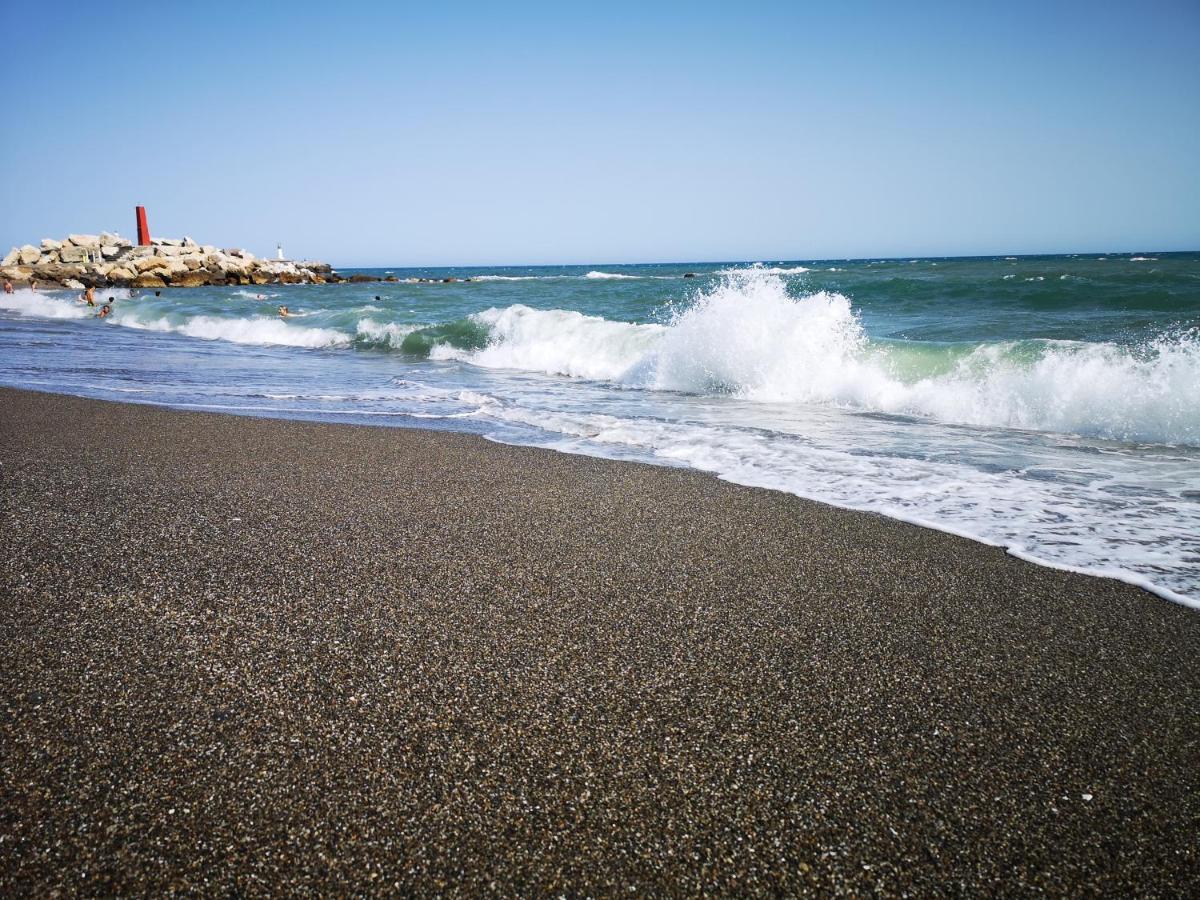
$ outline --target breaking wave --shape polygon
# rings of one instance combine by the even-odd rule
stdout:
[[[388,350],[435,360],[455,360],[486,368],[529,371],[607,383],[627,388],[727,396],[755,402],[816,404],[959,424],[1075,434],[1114,440],[1200,446],[1200,331],[1181,329],[1138,344],[1057,340],[942,343],[869,339],[848,297],[834,291],[796,293],[787,278],[761,266],[729,270],[661,324],[634,324],[562,309],[536,309],[523,305],[493,308],[448,322],[423,324],[388,322],[384,311],[338,315],[315,312],[302,324],[266,313],[241,318],[120,302],[102,327],[115,325],[233,343],[338,349],[355,347]],[[84,319],[96,313],[73,299],[21,290],[0,297],[0,310],[45,318]]]
[[[255,316],[244,318],[227,318],[209,315],[186,316],[166,315],[142,317],[138,309],[117,307],[107,323],[145,330],[176,333],[205,340],[222,340],[241,344],[274,345],[307,348],[342,347],[350,345],[352,337],[336,329],[298,326],[270,316]]]
[[[610,382],[632,388],[729,395],[752,401],[828,404],[850,409],[927,418],[952,423],[1070,433],[1115,440],[1200,445],[1200,335],[1193,331],[1164,336],[1136,347],[1074,341],[1033,340],[967,344],[869,341],[848,298],[832,291],[792,296],[784,279],[754,268],[732,271],[664,325],[617,322],[566,310],[536,310],[522,305],[486,310],[468,319],[487,332],[484,346],[464,346],[452,341],[434,343],[429,354],[436,359],[457,359],[483,367],[524,370]]]
[[[16,290],[11,294],[0,294],[0,309],[25,315],[62,319],[73,318],[87,318],[96,314],[96,310],[78,302],[74,299],[67,299],[40,293],[26,288]]]

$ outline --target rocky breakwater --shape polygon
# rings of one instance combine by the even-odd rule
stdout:
[[[43,239],[39,246],[27,245],[12,249],[0,265],[0,277],[19,284],[35,281],[47,287],[60,286],[73,289],[110,286],[143,288],[314,283],[343,280],[325,263],[261,259],[242,249],[219,249],[211,245],[201,245],[189,238],[154,240],[150,245],[136,246],[129,240],[116,234],[102,232],[98,235],[72,234],[63,240]]]

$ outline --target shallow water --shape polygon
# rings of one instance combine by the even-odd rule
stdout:
[[[499,440],[576,452],[696,467],[733,480],[913,521],[1005,546],[1026,558],[1129,580],[1191,605],[1200,605],[1200,254],[1141,254],[1044,257],[426,270],[390,269],[400,282],[151,292],[100,291],[116,297],[113,316],[100,322],[68,292],[0,296],[0,383],[83,395],[253,414],[471,430]],[[283,321],[274,312],[280,303],[297,314]],[[416,279],[473,278],[451,284]]]

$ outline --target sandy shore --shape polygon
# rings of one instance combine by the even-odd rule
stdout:
[[[390,891],[531,894],[856,891],[1194,894],[1200,890],[1200,615],[1126,585],[1040,568],[959,538],[682,471],[499,446],[469,435],[237,418],[0,390],[0,893],[338,893]]]

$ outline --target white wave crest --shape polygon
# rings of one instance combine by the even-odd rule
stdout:
[[[638,280],[641,276],[616,273],[609,273],[601,271],[589,271],[584,277],[588,279],[599,280]]]
[[[480,282],[487,282],[491,281],[498,282],[513,282],[533,280],[543,280],[549,278],[555,278],[560,276],[513,276],[484,274],[486,275],[475,275],[471,276],[470,280]]]
[[[33,291],[27,288],[16,289],[13,294],[0,294],[0,309],[28,316],[37,316],[46,318],[69,319],[87,318],[96,314],[97,309],[89,307],[76,301],[73,296],[69,299]]]
[[[256,316],[245,318],[223,318],[218,316],[200,315],[179,319],[168,316],[142,318],[139,309],[118,309],[109,321],[122,326],[153,331],[170,332],[208,340],[222,340],[242,344],[274,345],[312,348],[348,346],[351,342],[350,336],[334,329],[307,327],[290,324],[276,317]]]
[[[538,311],[522,304],[500,309],[493,308],[473,315],[472,320],[489,327],[492,341],[482,350],[466,351],[444,344],[433,348],[431,359],[459,359],[490,368],[518,369],[600,380],[613,380],[646,354],[664,329],[657,325],[634,325],[563,310]]]
[[[932,366],[920,356],[921,346],[871,344],[847,298],[831,291],[792,297],[783,279],[752,269],[729,274],[665,326],[621,323],[561,310],[541,311],[522,306],[488,310],[473,317],[491,330],[490,344],[482,350],[464,351],[443,344],[433,350],[432,357],[461,359],[480,366],[534,371],[607,381],[639,388],[701,393],[726,393],[751,401],[812,403],[920,417],[961,424],[1072,433],[1112,439],[1200,445],[1200,336],[1177,335],[1134,350],[1113,344],[1056,341],[1004,342],[963,349],[957,359]]]
[[[368,318],[360,320],[356,323],[356,334],[359,338],[375,343],[384,344],[396,349],[400,348],[405,337],[422,327],[418,325],[407,325],[395,323],[380,323]]]
[[[810,268],[802,266],[784,267],[768,267],[761,263],[756,263],[748,267],[734,267],[717,270],[716,274],[737,276],[749,272],[765,275],[785,276],[803,274],[809,272]]]

